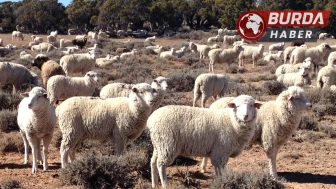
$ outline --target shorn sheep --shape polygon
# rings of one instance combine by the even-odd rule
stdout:
[[[42,54],[38,54],[34,59],[32,62],[32,66],[35,66],[41,70],[41,75],[42,85],[45,89],[47,86],[47,82],[49,79],[51,77],[55,75],[65,75],[65,73],[60,65],[56,62],[52,60],[49,60],[49,59],[46,55]]]
[[[194,92],[193,107],[195,107],[197,99],[198,100],[202,95],[201,106],[203,109],[205,105],[205,104],[209,97],[211,97],[215,100],[219,97],[223,97],[229,86],[228,78],[221,74],[219,74],[206,73],[198,76],[195,81],[194,88]]]
[[[80,73],[84,74],[89,71],[94,67],[95,63],[95,53],[94,51],[90,51],[84,54],[72,54],[63,56],[60,60],[60,65],[63,69],[66,75],[67,76],[68,76],[74,73]]]
[[[283,84],[287,87],[292,86],[298,86],[302,87],[306,85],[311,85],[311,79],[308,68],[306,67],[301,67],[299,71],[294,73],[288,73],[282,74],[278,76],[277,81]]]
[[[298,48],[294,49],[291,55],[290,59],[290,63],[293,64],[299,63],[303,61],[304,59],[308,57],[312,58],[312,61],[316,63],[317,64],[319,64],[324,61],[323,60],[324,55],[328,53],[329,50],[331,50],[331,47],[326,43],[322,43],[318,45],[319,46],[308,48]]]
[[[252,59],[253,63],[253,68],[255,67],[255,63],[256,63],[258,59],[262,58],[264,50],[264,46],[265,45],[261,44],[260,45],[256,47],[252,46],[243,46],[244,50],[239,54],[239,67],[243,67],[244,65],[244,60],[247,59]]]
[[[261,145],[267,156],[269,161],[269,168],[270,174],[273,178],[277,180],[277,176],[276,161],[277,154],[281,146],[291,137],[294,132],[298,127],[302,117],[306,111],[311,111],[312,105],[307,98],[305,92],[302,88],[295,86],[291,86],[286,90],[281,93],[274,101],[263,102],[261,107],[258,112],[257,117],[256,126],[256,130],[251,142],[252,143],[256,142]],[[227,105],[219,100],[217,101],[210,106],[212,108],[226,108]]]
[[[209,65],[209,72],[214,72],[213,65],[216,63],[221,63],[226,62],[230,64],[235,62],[237,59],[239,55],[244,49],[241,45],[237,45],[232,48],[228,49],[213,49],[209,51],[208,55],[210,60]]]
[[[324,88],[322,89],[329,88],[330,88],[331,85],[335,85],[336,83],[336,65],[335,67],[336,61],[336,52],[331,52],[328,58],[328,65],[320,69],[318,73],[316,83],[318,88]]]
[[[75,159],[75,155],[76,149],[81,142],[86,139],[90,139],[101,140],[110,139],[116,144],[116,154],[121,157],[128,141],[135,139],[140,136],[144,128],[145,128],[147,119],[150,115],[153,103],[155,90],[149,84],[141,83],[133,86],[129,95],[129,97],[109,98],[104,100],[99,98],[89,97],[73,97],[68,99],[56,108],[56,113],[58,120],[60,129],[62,133],[62,139],[60,152],[61,156],[62,168],[66,167],[69,155],[71,162]]]
[[[158,174],[163,188],[168,188],[168,182],[166,172],[166,167],[170,165],[178,155],[189,156],[210,157],[217,176],[222,175],[221,170],[227,163],[230,157],[237,157],[249,142],[252,138],[255,131],[255,124],[257,113],[257,109],[262,105],[258,103],[250,96],[240,95],[229,104],[229,108],[217,110],[205,108],[200,108],[175,105],[171,105],[160,108],[152,113],[147,122],[147,126],[149,129],[151,138],[154,148],[153,154],[151,160],[151,167],[152,187],[158,187]]]
[[[207,56],[209,51],[211,50],[209,46],[208,45],[204,45],[193,43],[195,42],[190,42],[189,45],[189,47],[192,52],[199,53],[200,57],[200,59],[205,59]]]
[[[47,89],[50,100],[51,105],[56,105],[58,100],[65,100],[68,98],[75,96],[90,96],[92,95],[99,80],[98,74],[94,71],[90,71],[86,73],[84,77],[66,77],[61,75],[57,75],[50,78],[47,83]]]
[[[0,76],[1,74],[0,81],[0,87],[1,89],[4,85],[9,84],[13,85],[13,93],[16,93],[19,88],[24,84],[28,83],[37,86],[38,84],[38,76],[34,73],[30,71],[24,66],[19,64],[7,62],[0,62]]]
[[[23,42],[24,38],[23,34],[19,31],[13,31],[12,34],[12,40],[15,40],[15,38],[18,42],[18,40],[22,40]]]
[[[25,97],[20,103],[18,109],[17,122],[19,126],[21,135],[23,139],[25,150],[24,163],[28,165],[28,151],[29,149],[28,144],[32,150],[32,173],[37,173],[37,161],[42,161],[41,154],[41,140],[43,140],[43,169],[44,171],[48,170],[47,153],[48,155],[48,147],[52,139],[54,129],[56,125],[56,118],[54,106],[50,105],[46,90],[40,87],[35,87],[29,92],[20,94]]]

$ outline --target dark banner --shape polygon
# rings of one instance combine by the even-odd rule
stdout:
[[[265,34],[258,42],[290,42],[299,41],[312,42],[316,42],[318,38],[318,36],[320,32],[320,28],[268,28]]]

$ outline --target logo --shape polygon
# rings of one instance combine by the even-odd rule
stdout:
[[[299,39],[308,42],[316,42],[318,38],[319,31],[320,31],[319,27],[324,27],[328,26],[328,22],[330,14],[330,11],[319,11],[315,10],[309,11],[289,11],[291,10],[281,11],[270,10],[268,11],[248,11],[241,14],[238,19],[236,24],[236,28],[239,34],[242,38],[250,41],[271,42],[276,42],[280,41],[285,42],[297,41]]]

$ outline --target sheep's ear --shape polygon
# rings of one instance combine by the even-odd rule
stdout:
[[[20,93],[21,96],[25,97],[29,97],[29,93],[27,92],[23,92],[25,93]]]
[[[293,96],[287,96],[287,101],[289,101],[293,99]]]
[[[260,103],[255,103],[254,105],[257,109],[261,109],[259,108],[263,105]]]
[[[232,108],[236,108],[236,105],[234,103],[230,103],[229,102],[228,107]]]
[[[152,80],[156,83],[159,83],[156,79]]]
[[[158,91],[154,88],[152,88],[153,92],[153,93],[157,93]]]
[[[134,93],[138,93],[138,89],[134,87],[131,89]]]
[[[43,97],[47,99],[48,98],[48,94],[47,93],[43,93]]]

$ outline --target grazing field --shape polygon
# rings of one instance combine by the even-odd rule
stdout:
[[[59,128],[55,129],[53,140],[50,146],[48,158],[50,170],[43,172],[40,164],[36,174],[31,174],[31,157],[28,165],[23,164],[24,157],[22,139],[16,125],[16,106],[21,98],[17,95],[12,95],[9,91],[10,87],[5,87],[0,93],[0,185],[12,187],[17,185],[22,188],[82,188],[73,184],[77,178],[78,184],[85,178],[91,178],[85,182],[98,182],[90,186],[94,188],[111,188],[111,186],[98,178],[113,179],[120,184],[119,188],[150,188],[150,168],[149,163],[152,151],[150,139],[146,130],[140,137],[128,145],[128,154],[126,159],[117,160],[114,156],[108,157],[107,162],[118,162],[112,165],[104,162],[116,170],[121,169],[122,175],[115,172],[109,172],[112,176],[106,175],[105,164],[99,165],[94,163],[95,157],[105,157],[114,153],[114,144],[109,141],[97,141],[89,140],[82,143],[77,154],[77,159],[85,158],[84,162],[74,165],[73,170],[61,170],[61,163],[59,149],[61,136]],[[299,128],[288,142],[279,151],[277,161],[277,168],[280,180],[286,187],[310,189],[323,188],[336,188],[336,170],[335,166],[336,158],[336,112],[335,95],[330,95],[331,91],[322,91],[312,88],[307,89],[308,97],[313,105],[313,109],[303,119]],[[115,82],[136,83],[145,82],[150,83],[152,79],[158,76],[164,76],[169,78],[169,91],[164,100],[162,105],[175,104],[192,106],[194,81],[199,74],[208,72],[209,59],[199,59],[199,55],[188,50],[184,56],[168,60],[162,59],[152,51],[145,48],[144,39],[125,38],[114,39],[114,38],[98,40],[97,58],[104,58],[107,54],[116,55],[115,51],[118,47],[135,48],[139,52],[135,57],[131,57],[107,69],[97,68],[93,69],[100,75],[99,86],[93,96],[99,96],[99,90],[106,84]],[[240,94],[248,94],[261,101],[274,100],[281,91],[272,81],[276,79],[274,72],[281,63],[274,64],[273,62],[252,67],[252,62],[246,63],[244,69],[240,69],[234,64],[214,64],[214,71],[230,77],[230,91],[224,96],[236,96]],[[167,171],[169,182],[177,188],[209,188],[214,187],[214,170],[210,162],[206,173],[201,173],[199,167],[202,159],[198,157],[179,157]],[[267,158],[261,147],[257,145],[251,145],[236,158],[231,158],[227,167],[236,172],[246,171],[252,174],[252,177],[258,177],[257,173],[253,175],[254,171],[268,172],[268,163]],[[39,52],[32,52],[28,46],[31,39],[27,33],[23,41],[11,41],[11,34],[0,34],[4,45],[11,44],[18,47],[5,57],[0,57],[0,61],[16,62],[24,65],[39,75],[39,69],[19,59],[19,54],[23,50],[35,56]],[[155,44],[162,45],[166,51],[171,47],[178,48],[191,41],[205,44],[208,37],[216,34],[197,31],[172,38],[165,38],[157,37]],[[58,62],[62,56],[61,51],[56,50],[46,54],[52,59]],[[306,43],[309,48],[326,41],[329,45],[336,45],[336,39],[329,39],[313,43]],[[57,39],[74,39],[75,36],[59,35]],[[209,107],[214,100],[210,97],[205,106]],[[84,171],[89,168],[97,168],[96,172]],[[267,52],[271,43],[263,43]],[[316,86],[316,77],[312,80],[312,85]],[[39,35],[45,40],[47,35]],[[97,177],[89,177],[90,173]],[[88,52],[84,49],[78,52]],[[196,106],[200,106],[199,100]],[[285,47],[290,44],[286,42]],[[124,43],[129,39],[129,43]]]

